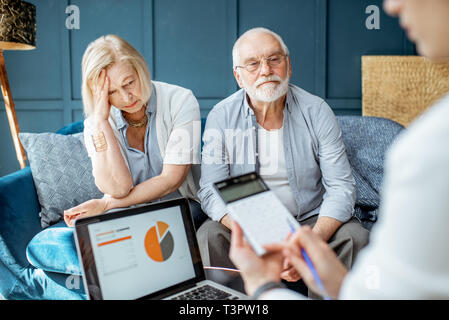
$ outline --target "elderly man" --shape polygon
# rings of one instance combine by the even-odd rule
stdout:
[[[212,184],[229,177],[257,170],[266,183],[291,213],[300,223],[312,226],[315,233],[329,243],[346,267],[350,268],[358,251],[367,244],[369,234],[352,216],[355,199],[355,183],[335,116],[325,101],[289,83],[292,72],[289,51],[280,36],[265,28],[255,28],[244,33],[236,42],[233,49],[234,77],[242,89],[219,103],[209,112],[203,137],[204,145],[202,155],[200,189],[198,193],[203,209],[210,218],[200,228],[197,235],[203,260],[206,265],[225,267],[234,267],[229,257],[231,219],[224,205],[214,191]],[[281,277],[288,282],[296,282],[301,278],[287,259]]]

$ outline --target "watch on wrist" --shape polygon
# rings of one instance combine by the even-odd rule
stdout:
[[[254,293],[251,298],[254,300],[257,300],[261,295],[267,291],[274,289],[282,289],[287,287],[283,284],[284,283],[278,282],[270,281],[258,287]]]

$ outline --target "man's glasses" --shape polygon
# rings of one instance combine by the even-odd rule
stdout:
[[[287,55],[277,54],[276,54],[266,58],[262,58],[259,60],[251,61],[246,64],[243,66],[236,66],[236,68],[241,68],[245,69],[249,72],[252,73],[258,71],[261,67],[264,59],[269,67],[275,67],[279,66]]]

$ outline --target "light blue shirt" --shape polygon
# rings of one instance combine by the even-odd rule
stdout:
[[[283,130],[283,141],[285,161],[289,184],[292,190],[298,209],[296,218],[300,221],[315,215],[331,217],[345,223],[351,218],[355,202],[355,183],[337,121],[331,109],[323,99],[313,95],[294,85],[289,85],[284,111]],[[207,118],[203,140],[200,188],[198,194],[203,210],[212,220],[219,221],[227,212],[226,207],[213,189],[212,183],[234,176],[258,170],[257,151],[257,131],[259,127],[254,114],[247,101],[245,91],[242,89],[219,103],[211,110]],[[229,132],[232,132],[233,138],[229,139]]]
[[[145,181],[161,174],[163,166],[163,159],[161,155],[157,139],[156,122],[157,99],[156,92],[153,85],[152,93],[146,109],[146,113],[148,118],[148,122],[146,128],[144,146],[144,152],[129,146],[127,136],[127,132],[129,125],[123,116],[121,111],[115,107],[111,107],[115,121],[116,121],[117,129],[122,136],[125,144],[125,150],[128,160],[129,166],[133,181],[133,185],[135,186]],[[166,200],[182,196],[178,191],[174,191],[174,192],[161,198],[160,200]]]

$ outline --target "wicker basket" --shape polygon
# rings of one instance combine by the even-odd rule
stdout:
[[[418,116],[437,100],[449,91],[449,63],[432,63],[426,58],[414,56],[362,56],[362,114],[365,116],[376,116],[391,119],[405,126]]]

